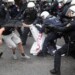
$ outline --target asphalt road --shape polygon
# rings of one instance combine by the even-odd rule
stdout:
[[[0,60],[0,75],[51,75],[49,71],[49,70],[53,68],[53,65],[54,57],[49,55],[46,57],[40,57],[34,56],[29,54],[29,51],[33,42],[34,41],[32,37],[29,37],[27,41],[27,45],[25,47],[24,45],[25,51],[26,53],[31,56],[31,59],[30,60],[22,59],[21,60],[20,54],[18,50],[16,51],[18,59],[17,60],[13,60],[12,57],[12,52],[4,43],[0,49],[0,51],[1,49],[4,53],[1,59]],[[63,58],[62,56],[62,63],[61,68],[62,66],[61,71],[61,75],[75,75],[75,59],[71,58],[73,57],[68,57],[64,56]],[[64,43],[63,39],[59,39],[57,43],[59,45],[63,45]]]

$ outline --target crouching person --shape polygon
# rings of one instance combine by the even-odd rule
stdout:
[[[68,10],[66,14],[66,16],[70,17],[71,19],[72,17],[72,20],[69,24],[64,27],[57,28],[55,27],[50,27],[52,28],[58,32],[58,31],[63,32],[67,34],[68,34],[69,40],[67,41],[69,42],[65,44],[61,47],[63,48],[58,49],[55,53],[54,60],[54,68],[51,70],[50,71],[52,74],[61,75],[60,71],[61,61],[61,55],[65,53],[72,53],[70,52],[75,51],[75,5],[73,6],[71,6]],[[73,12],[74,12],[74,13],[73,14]]]
[[[19,48],[21,55],[22,59],[23,58],[29,59],[30,57],[24,53],[24,49],[22,45],[21,39],[14,33],[15,28],[13,27],[5,27],[5,30],[3,32],[3,39],[7,46],[11,49],[12,49],[13,53],[13,58],[16,59],[17,59],[17,57],[15,53],[16,48]]]

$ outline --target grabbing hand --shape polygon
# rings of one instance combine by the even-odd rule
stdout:
[[[68,27],[71,25],[71,24],[70,23],[65,26]]]

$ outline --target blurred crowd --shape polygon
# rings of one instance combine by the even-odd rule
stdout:
[[[54,56],[54,67],[51,71],[50,69],[50,73],[58,75],[61,75],[60,67],[61,65],[61,55],[63,54],[67,55],[71,55],[75,57],[75,50],[74,52],[75,46],[75,0],[52,0],[51,2],[45,1],[36,0],[36,2],[31,1],[27,2],[28,1],[21,2],[23,1],[19,0],[19,4],[15,4],[17,3],[13,0],[9,0],[7,1],[3,0],[3,1],[1,0],[0,5],[0,46],[4,40],[5,44],[12,50],[13,54],[13,58],[16,59],[17,59],[16,53],[15,52],[16,48],[19,48],[21,55],[22,58],[30,59],[30,55],[29,57],[24,51],[23,45],[26,45],[28,36],[33,36],[37,44],[37,46],[42,47],[36,50],[38,50],[35,55],[44,57],[48,55],[49,54],[53,56]],[[65,42],[65,44],[58,49],[56,45],[57,43],[57,39],[61,38],[62,37],[63,37]],[[34,30],[35,34],[32,32],[33,26],[38,32],[38,33],[35,31]],[[41,46],[40,44],[40,39],[42,42],[43,36],[44,38],[44,39]],[[19,33],[20,37],[15,33],[15,30]],[[2,56],[3,52],[1,52],[0,54],[0,58]],[[36,40],[37,37],[35,35],[39,35],[38,36],[38,40]]]

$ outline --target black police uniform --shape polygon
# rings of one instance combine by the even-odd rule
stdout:
[[[59,9],[57,13],[60,18],[60,20],[63,24],[64,26],[68,24],[70,21],[72,19],[66,16],[65,15],[68,9],[71,5],[70,3],[72,2],[70,2],[65,4],[63,5],[65,6],[61,6],[63,7]],[[63,35],[65,42],[66,44],[68,40],[67,35],[66,36]]]
[[[70,2],[65,4],[64,3],[64,7],[63,5],[57,12],[58,17],[59,16],[62,23],[66,21],[66,20],[69,21],[66,19],[70,19],[66,16],[65,15],[68,9],[71,5],[70,3],[72,2]]]
[[[10,5],[8,8],[9,13],[11,17],[11,19],[14,19],[17,15],[19,13],[17,5],[13,4],[15,5]]]
[[[45,56],[47,54],[48,48],[50,45],[53,49],[54,51],[56,49],[56,45],[55,40],[59,37],[58,33],[55,32],[51,29],[47,29],[50,31],[47,32],[47,36],[44,41],[42,51],[41,49],[41,53],[40,51],[38,55],[41,56],[39,55]],[[49,25],[52,25],[50,24],[57,26],[55,27],[63,26],[61,22],[56,18],[53,16],[52,17],[48,17],[44,20],[42,29],[40,29],[40,33],[45,32],[46,27]],[[53,18],[53,19],[52,20],[52,18]]]
[[[54,60],[54,69],[50,71],[53,75],[54,74],[60,75],[60,71],[61,61],[61,55],[65,53],[68,53],[69,51],[69,53],[75,49],[75,19],[71,22],[69,23],[72,24],[68,27],[60,27],[58,28],[54,27],[53,29],[57,32],[62,32],[67,33],[69,38],[68,43],[64,44],[62,47],[63,48],[58,49],[55,53]]]
[[[56,17],[57,13],[58,9],[59,11],[58,6],[58,1],[56,0],[54,1],[53,2],[53,3],[50,8],[50,13],[51,15],[55,15]]]

